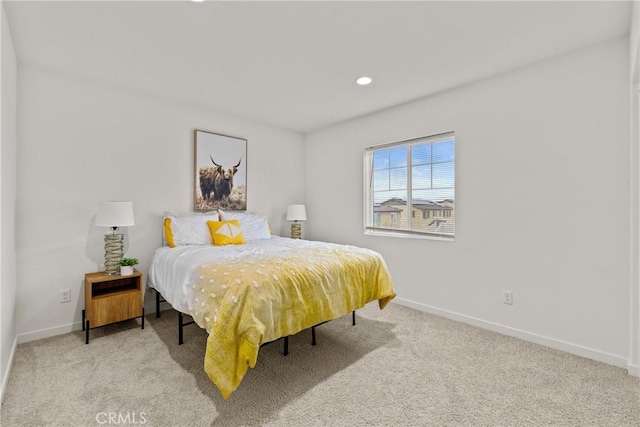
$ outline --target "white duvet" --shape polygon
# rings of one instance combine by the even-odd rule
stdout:
[[[272,253],[296,248],[313,247],[332,247],[340,245],[322,242],[294,239],[273,236],[269,239],[251,241],[241,245],[228,245],[224,246],[202,245],[181,246],[173,248],[165,246],[156,250],[149,270],[147,285],[160,292],[164,299],[176,309],[186,314],[191,314],[194,299],[193,288],[194,278],[193,276],[199,267],[209,262],[242,257],[246,255]]]

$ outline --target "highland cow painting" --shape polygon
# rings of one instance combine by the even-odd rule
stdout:
[[[217,209],[228,210],[246,210],[247,140],[239,138],[197,130],[195,130],[195,178],[194,211],[209,211]]]

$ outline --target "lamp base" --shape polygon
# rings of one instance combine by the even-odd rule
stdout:
[[[105,234],[105,274],[110,275],[118,275],[120,270],[119,263],[123,255],[123,250],[124,234]]]
[[[291,226],[291,238],[296,239],[301,239],[301,224],[297,223],[293,223]]]

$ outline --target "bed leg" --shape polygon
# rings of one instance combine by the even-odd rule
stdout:
[[[160,316],[160,295],[159,291],[155,290],[156,296],[156,318],[159,318]]]
[[[178,337],[179,345],[182,345],[183,343],[183,314],[182,312],[178,312]]]
[[[355,311],[356,310],[352,311],[352,325],[355,326],[356,324],[356,318]]]
[[[315,326],[313,326],[311,327],[312,337],[312,345],[315,346],[317,344],[316,339],[316,335]]]
[[[283,355],[286,356],[289,354],[289,337],[287,336],[285,337],[284,338],[284,346]]]

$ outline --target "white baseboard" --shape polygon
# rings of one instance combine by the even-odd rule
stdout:
[[[628,373],[633,376],[640,377],[640,367],[629,364],[626,358],[563,341],[558,340],[522,330],[487,321],[477,318],[441,309],[431,306],[396,297],[392,302],[405,306],[460,322],[531,342],[601,362],[627,369]],[[2,386],[2,397],[3,395],[15,352],[17,344],[24,343],[67,333],[82,329],[82,322],[74,322],[74,323],[18,335],[13,346],[10,360]],[[155,313],[155,305],[145,308],[145,315]],[[162,311],[172,308],[166,304]]]
[[[78,330],[82,330],[82,322],[75,322],[73,323],[59,326],[25,333],[19,334],[17,339],[20,344],[32,341],[51,337],[68,333]]]
[[[17,347],[18,341],[17,336],[14,340],[10,355],[7,366],[4,373],[3,380],[1,385],[0,394],[0,405],[2,404],[5,392],[7,387],[8,381],[11,371],[13,362]]]
[[[146,304],[144,308],[145,310],[145,315],[153,313],[157,312],[156,311],[155,302],[153,302],[153,304],[147,305]],[[160,312],[164,311],[171,310],[172,306],[167,302],[164,301],[160,303]]]
[[[633,375],[629,369],[628,360],[623,357],[578,345],[514,328],[498,324],[473,317],[414,302],[406,299],[396,297],[393,301],[398,304],[436,315],[496,332],[505,335],[517,338],[590,359],[626,369]],[[637,376],[638,367],[634,368]]]
[[[29,332],[18,335],[17,340],[19,344],[55,336],[77,331],[82,329],[82,321],[50,328]],[[149,314],[155,313],[155,303],[151,306],[145,306],[145,316]],[[171,309],[171,306],[163,303],[165,308],[160,307],[162,311]]]

